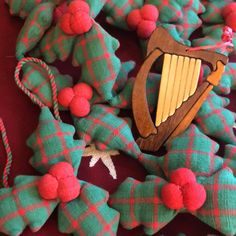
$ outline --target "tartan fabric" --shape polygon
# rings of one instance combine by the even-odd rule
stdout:
[[[103,99],[108,100],[112,98],[112,90],[116,79],[121,67],[120,59],[115,55],[115,53],[119,46],[119,42],[114,38],[107,33],[98,23],[94,23],[93,27],[85,34],[77,37],[74,48],[73,59],[73,66],[81,66],[82,73],[81,80],[87,83],[94,88]]]
[[[106,19],[109,24],[116,26],[123,29],[129,29],[129,28],[126,22],[126,18],[127,16],[133,9],[140,8],[143,6],[144,2],[144,0],[107,0],[103,10],[106,14]]]
[[[146,154],[142,153],[135,141],[130,128],[128,124],[124,119],[117,116],[118,109],[103,105],[93,105],[90,113],[87,117],[79,119],[73,116],[74,124],[78,136],[85,141],[87,145],[93,143],[94,143],[97,149],[102,150],[120,150],[134,158],[139,160],[151,173],[157,173],[161,175],[161,171],[158,165],[156,165],[156,157]],[[145,160],[150,160],[146,163]]]
[[[203,207],[198,210],[195,215],[202,221],[225,235],[236,235],[236,200],[235,202],[236,196],[236,179],[232,173],[231,169],[227,168],[221,170],[214,175],[208,178],[203,179],[201,182],[205,188],[207,194],[207,198]]]
[[[218,24],[216,25],[208,26],[204,25],[203,29],[203,33],[204,37],[193,40],[193,45],[196,46],[214,45],[218,43],[222,42],[221,36],[225,25],[223,24]],[[222,49],[218,48],[213,50],[219,53],[223,54],[227,56],[229,55],[229,52],[225,51],[222,51]],[[233,34],[233,44],[236,45],[236,34],[234,31]],[[230,53],[235,55],[236,51],[235,47]]]
[[[59,207],[58,223],[60,232],[65,233],[82,236],[113,236],[117,235],[116,234],[119,222],[119,213],[115,210],[111,208],[107,205],[109,194],[104,190],[98,187],[88,183],[81,181],[81,189],[80,196],[76,199],[70,202],[65,204],[61,203]]]
[[[135,80],[135,78],[131,78],[129,79],[128,79],[126,84],[124,87],[124,89],[110,100],[108,101],[111,106],[119,108],[127,109],[131,109],[132,107],[132,93]],[[158,90],[160,81],[160,76],[159,74],[149,73],[146,85],[146,89],[147,97],[148,102],[150,111],[152,111],[155,109],[157,101]]]
[[[229,167],[233,172],[235,176],[236,174],[236,146],[232,145],[225,145],[224,156],[224,167]]]
[[[203,1],[202,1],[205,7],[206,11],[201,15],[201,19],[202,19],[204,23],[211,24],[216,24],[223,23],[224,21],[224,20],[221,13],[224,6],[228,5],[230,3],[235,1],[229,0],[225,1],[213,0],[205,0]]]
[[[116,96],[117,93],[121,92],[122,88],[123,90],[126,84],[128,79],[128,75],[130,72],[130,71],[134,69],[135,65],[134,61],[129,61],[121,63],[121,67],[114,84],[112,94],[113,92],[113,97]],[[103,100],[96,91],[93,91],[92,103],[95,104],[99,103],[103,103],[104,102],[104,98]]]
[[[158,20],[162,23],[169,23],[173,25],[177,25],[182,26],[182,28],[181,37],[187,40],[194,31],[200,26],[201,26],[202,22],[198,15],[202,13],[206,10],[202,4],[199,0],[192,1],[192,0],[179,1],[173,0],[166,1],[158,0],[146,0],[145,3],[154,5],[158,8],[159,12],[159,18]]]
[[[52,93],[47,73],[42,68],[42,67],[37,64],[33,63],[29,63],[23,67],[23,75],[22,82],[24,86],[35,94],[47,107],[51,107],[52,105]],[[59,91],[64,88],[67,87],[72,87],[73,85],[73,80],[71,76],[67,75],[63,75],[58,71],[56,67],[50,67],[55,77],[55,81],[57,86],[57,90]],[[61,109],[63,109],[62,106]]]
[[[90,13],[93,18],[97,18],[95,17],[100,13],[107,1],[108,0],[95,0],[97,1],[91,0],[87,0],[85,1],[89,4],[90,8]]]
[[[120,212],[120,222],[123,227],[127,229],[132,229],[136,227],[141,225],[144,227],[144,231],[147,235],[151,235],[159,231],[163,227],[167,224],[176,216],[177,212],[169,209],[165,207],[161,199],[161,189],[165,183],[167,183],[164,179],[154,176],[147,176],[145,182],[141,182],[132,178],[128,178],[120,185],[115,193],[110,196],[109,202],[111,206],[115,209]]]
[[[191,124],[187,130],[183,133],[177,137],[170,141],[165,144],[167,153],[157,159],[158,164],[161,168],[167,177],[168,177],[171,171],[179,168],[184,167],[191,169],[197,176],[211,176],[213,173],[222,168],[223,164],[223,159],[215,154],[219,151],[219,145],[214,141],[200,131],[195,125]]]
[[[52,22],[53,16],[54,4],[50,3],[42,3],[37,6],[29,15],[26,20],[23,27],[19,33],[16,45],[16,56],[18,60],[24,57],[25,54],[29,51],[35,47],[51,24]]]
[[[60,59],[61,61],[65,61],[69,56],[73,49],[74,43],[74,42],[76,38],[75,36],[70,36],[64,33],[60,28],[58,24],[55,26],[50,28],[50,29],[45,35],[40,42],[38,53],[39,55],[37,56],[42,56],[47,63],[51,63],[55,61],[56,59]]]
[[[132,178],[128,178],[121,184],[116,192],[111,195],[109,202],[112,207],[120,212],[120,221],[123,227],[127,229],[132,229],[140,225],[144,226],[144,230],[147,235],[152,235],[157,232],[174,218],[178,212],[165,207],[161,199],[160,193],[163,186],[166,182],[164,179],[156,176],[147,176],[145,182],[140,182]],[[203,185],[206,191],[206,200],[201,208],[194,212],[188,212],[194,215],[202,221],[207,224],[226,235],[234,235],[236,232],[236,204],[235,200],[236,196],[236,180],[230,168],[225,168],[220,170],[210,177],[199,177],[198,182]],[[187,212],[185,208],[179,212]],[[185,167],[185,163],[182,163],[182,167]]]
[[[74,126],[55,120],[50,111],[47,107],[42,109],[39,119],[39,123],[37,128],[35,132],[29,137],[27,141],[27,145],[33,150],[34,154],[30,160],[31,165],[40,172],[44,174],[48,171],[51,166],[57,163],[62,161],[66,161],[70,163],[73,167],[76,175],[80,164],[81,158],[85,145],[84,141],[80,140],[74,140],[73,138],[75,131]]]
[[[235,119],[235,113],[234,113],[229,110],[225,108],[229,103],[229,99],[222,97],[218,96],[215,92],[211,92],[196,115],[195,120],[197,125],[204,133],[213,137],[227,144],[236,144],[236,138],[234,134],[233,128]]]
[[[38,181],[40,177],[28,176],[19,176],[15,178],[14,186],[11,188],[6,188],[0,189],[0,232],[13,236],[16,236],[21,234],[27,225],[34,232],[38,231],[45,223],[57,205],[57,201],[49,201],[41,199],[38,193],[37,186]]]

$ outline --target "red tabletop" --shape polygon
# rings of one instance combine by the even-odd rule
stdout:
[[[14,158],[10,178],[10,184],[13,184],[13,178],[18,175],[40,175],[29,165],[28,161],[32,155],[32,151],[26,146],[26,140],[36,127],[38,122],[38,117],[40,109],[35,105],[19,90],[15,84],[13,76],[14,70],[17,62],[15,56],[15,47],[17,36],[23,23],[19,18],[10,16],[7,6],[1,0],[0,5],[0,98],[0,116],[4,120],[13,154]],[[139,163],[128,156],[122,154],[113,158],[113,161],[116,167],[118,179],[114,180],[110,177],[108,172],[104,165],[99,161],[95,167],[89,169],[89,157],[83,158],[79,171],[78,177],[82,180],[88,181],[107,190],[111,193],[115,191],[121,182],[128,177],[133,177],[142,181],[147,173]],[[209,234],[221,235],[189,214],[182,214],[177,216],[174,220],[161,230],[157,235],[173,236],[182,233],[193,236],[201,236]],[[104,22],[104,17],[99,16],[98,20],[111,35],[119,39],[121,46],[118,52],[118,56],[123,61],[134,59],[137,63],[137,69],[141,61],[141,51],[139,47],[137,38],[133,33],[129,33],[109,26]],[[57,230],[57,209],[39,232],[33,233],[27,228],[22,235],[27,236],[31,235],[40,236],[52,235],[55,236],[63,235]],[[70,74],[77,79],[79,78],[79,72],[78,68],[73,68],[69,60],[65,63],[57,62],[56,65],[61,72]],[[120,227],[118,232],[118,236],[139,236],[144,235],[141,227],[131,231],[124,230]],[[0,174],[2,172],[5,161],[5,154],[2,144],[0,144]],[[70,122],[68,114],[63,114],[63,120]],[[233,100],[231,109],[235,103]]]

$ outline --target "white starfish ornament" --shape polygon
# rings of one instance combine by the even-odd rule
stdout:
[[[106,167],[108,168],[109,172],[113,179],[117,179],[117,176],[115,167],[113,162],[111,156],[119,155],[120,154],[117,150],[101,151],[97,149],[96,148],[94,144],[89,145],[91,146],[86,147],[84,153],[83,152],[83,157],[93,156],[92,157],[90,161],[89,166],[90,167],[94,167],[97,162],[98,162],[100,158],[101,160]]]

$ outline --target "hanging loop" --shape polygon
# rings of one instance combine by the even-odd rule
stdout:
[[[46,63],[41,60],[37,58],[30,57],[26,57],[26,58],[21,59],[18,63],[15,70],[15,81],[18,87],[35,103],[41,108],[45,107],[46,105],[41,102],[34,94],[27,89],[21,81],[20,78],[20,72],[23,66],[28,63],[32,62],[37,64],[39,65],[47,72],[48,76],[52,91],[53,108],[55,117],[57,120],[61,121],[61,119],[59,113],[58,103],[57,96],[57,89],[56,85],[55,78],[51,70]]]

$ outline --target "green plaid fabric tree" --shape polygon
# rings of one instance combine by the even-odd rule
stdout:
[[[19,176],[15,178],[14,185],[12,188],[4,188],[0,189],[0,231],[8,235],[15,236],[19,235],[22,233],[26,226],[29,226],[32,231],[35,232],[39,230],[45,223],[50,216],[57,205],[58,201],[54,200],[48,201],[41,198],[38,192],[37,187],[38,181],[40,177],[30,176]]]
[[[35,7],[35,8],[29,15],[26,20],[22,29],[21,30],[17,40],[16,49],[16,55],[17,59],[19,59],[23,58],[26,53],[35,47],[51,24],[53,19],[53,16],[54,4],[50,3],[43,3]]]
[[[30,161],[31,165],[41,173],[46,173],[51,166],[57,163],[62,161],[66,161],[72,164],[74,168],[75,173],[77,174],[85,144],[83,140],[74,140],[73,138],[75,131],[73,126],[59,121],[54,118],[48,108],[44,107],[42,110],[39,119],[39,123],[37,128],[35,132],[29,137],[27,141],[27,145],[34,151],[34,155],[32,157]]]
[[[225,146],[224,161],[224,167],[229,167],[233,172],[235,176],[236,173],[236,146],[232,145],[227,145]]]
[[[229,110],[225,108],[229,103],[229,99],[222,97],[218,96],[215,92],[211,92],[197,114],[195,118],[198,127],[200,127],[202,131],[206,134],[216,138],[226,143],[227,144],[234,144],[236,143],[236,139],[234,134],[233,129],[235,118],[235,114]]]
[[[145,182],[141,182],[131,178],[126,179],[119,187],[117,191],[113,194],[112,194],[109,202],[111,206],[120,212],[120,222],[125,229],[132,229],[141,225],[144,227],[144,232],[148,235],[152,235],[157,232],[174,218],[178,213],[187,212],[185,208],[178,211],[167,208],[164,204],[160,193],[164,185],[168,181],[168,177],[164,179],[156,176],[147,176]],[[206,199],[203,206],[199,209],[190,213],[194,215],[202,221],[207,224],[226,235],[234,235],[236,232],[236,216],[235,212],[236,208],[236,204],[234,200],[236,197],[236,179],[229,168],[225,168],[208,177],[199,177],[198,181],[204,188],[206,192]],[[182,163],[182,167],[185,167],[185,163]]]
[[[23,76],[22,81],[23,85],[37,96],[46,106],[51,107],[52,107],[52,94],[49,81],[48,81],[46,72],[38,65],[33,63],[29,63],[23,67]],[[50,67],[55,77],[55,81],[57,86],[58,91],[66,87],[72,87],[73,85],[73,80],[71,76],[67,75],[63,75],[58,71],[56,67]]]

